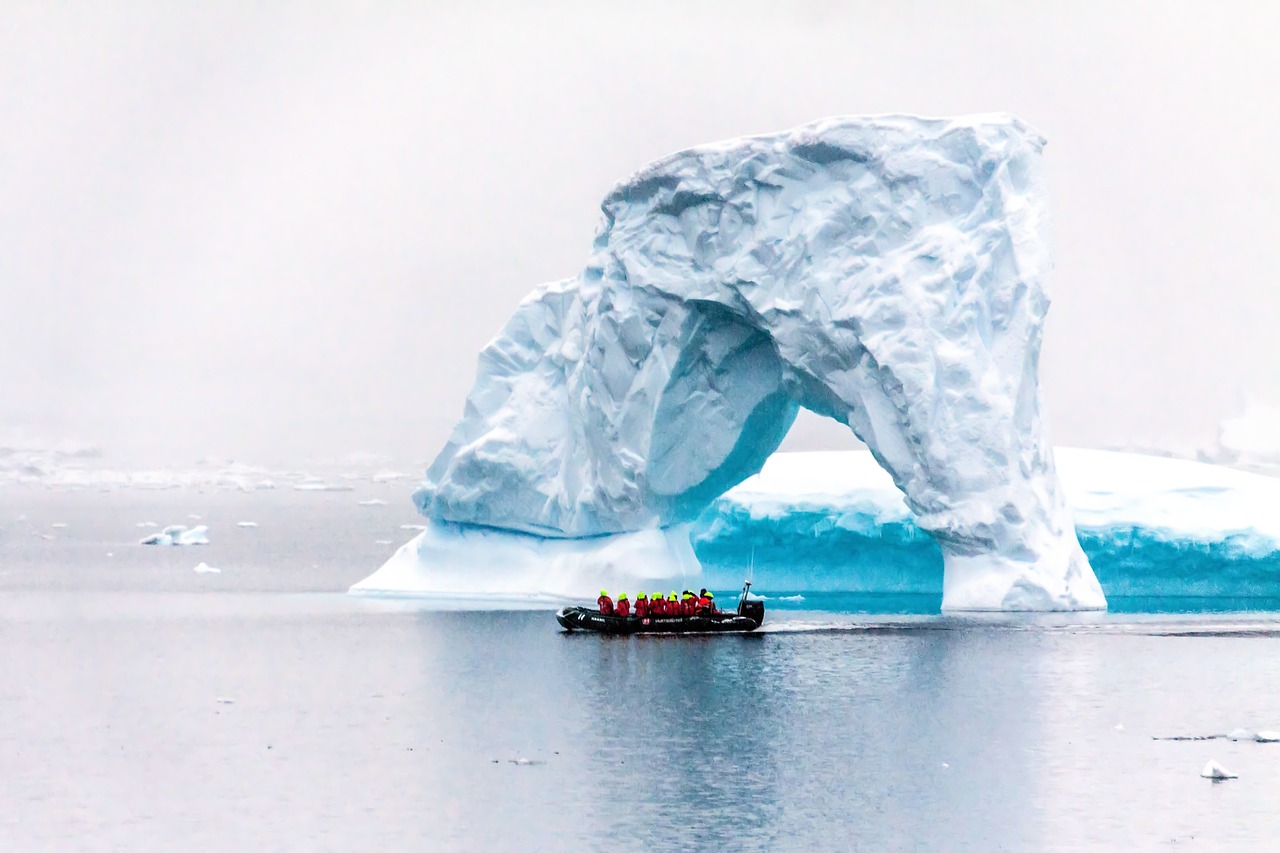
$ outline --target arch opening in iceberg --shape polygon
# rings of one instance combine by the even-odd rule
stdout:
[[[536,289],[483,352],[464,416],[413,497],[418,509],[439,528],[424,537],[503,530],[540,554],[574,552],[573,576],[686,576],[698,568],[680,532],[719,494],[756,472],[785,436],[800,406],[846,423],[891,475],[921,527],[936,537],[944,556],[944,609],[1093,609],[1105,607],[1104,596],[1080,547],[1059,485],[1042,413],[1038,368],[1049,268],[1040,136],[1010,115],[943,120],[901,116],[829,119],[779,134],[737,139],[675,153],[642,169],[607,195],[591,258],[580,276]],[[651,544],[656,530],[674,553],[645,552],[649,567],[627,569],[624,542],[638,535]],[[482,586],[484,569],[471,544],[460,546],[457,568]],[[392,562],[436,561],[424,570],[449,573],[439,546],[429,555],[410,546]],[[582,595],[598,585],[562,586],[538,568],[542,590]],[[593,563],[591,540],[614,556]]]

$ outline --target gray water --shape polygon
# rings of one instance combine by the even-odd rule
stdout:
[[[1280,744],[1152,739],[1280,727],[1280,621],[1276,616],[995,618],[883,617],[788,611],[757,636],[613,638],[561,633],[548,612],[451,612],[342,594],[408,538],[414,518],[400,484],[340,493],[59,492],[11,486],[0,494],[0,850],[330,849],[519,850],[532,849],[867,850],[1275,849],[1280,842]],[[190,524],[210,524],[209,547],[156,548],[137,545],[139,520]],[[1241,777],[1215,784],[1197,775],[1211,757]],[[358,507],[358,498],[387,496],[388,507]],[[219,575],[192,572],[201,560],[223,569]]]

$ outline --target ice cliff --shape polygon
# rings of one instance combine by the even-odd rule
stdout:
[[[918,526],[936,537],[944,559],[944,609],[1074,609],[1106,607],[1104,597],[1080,545],[1055,472],[1037,378],[1049,269],[1040,136],[1011,115],[986,115],[941,121],[903,116],[828,119],[787,132],[696,147],[655,161],[610,191],[588,263],[578,276],[535,289],[480,356],[477,379],[460,422],[413,498],[434,526],[384,569],[419,562],[445,575],[486,571],[478,550],[502,539],[534,563],[569,558],[575,580],[550,587],[588,593],[599,577],[696,573],[682,530],[723,492],[760,470],[802,406],[845,423],[863,440],[903,494]],[[645,565],[627,570],[625,542],[643,541]]]

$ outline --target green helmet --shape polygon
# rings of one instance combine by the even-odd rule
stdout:
[[[628,598],[627,593],[623,592],[618,595],[618,599],[620,600],[624,600]]]
[[[707,591],[705,596],[709,599],[714,599],[714,595],[711,591]]]
[[[606,590],[602,589],[600,592],[600,596],[603,597],[607,597],[608,594],[607,594]]]
[[[647,598],[646,594],[642,591],[638,593],[637,598],[640,599],[645,599]]]
[[[677,599],[677,595],[675,591],[671,591],[669,595],[668,600],[672,601],[676,601]]]
[[[656,592],[652,594],[651,599],[654,600],[662,599],[665,597],[660,592]]]

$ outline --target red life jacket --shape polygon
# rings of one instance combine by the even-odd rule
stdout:
[[[602,615],[613,615],[614,611],[614,606],[611,598],[606,595],[602,595],[597,600],[599,611]]]
[[[644,618],[649,615],[649,603],[647,598],[640,598],[636,600],[635,607],[635,614],[637,617]]]
[[[703,596],[698,599],[698,606],[699,612],[705,615],[713,615],[714,611],[712,600],[705,596]]]
[[[615,612],[617,616],[624,617],[629,617],[630,613],[630,605],[629,600],[624,598],[619,600],[617,603]]]

